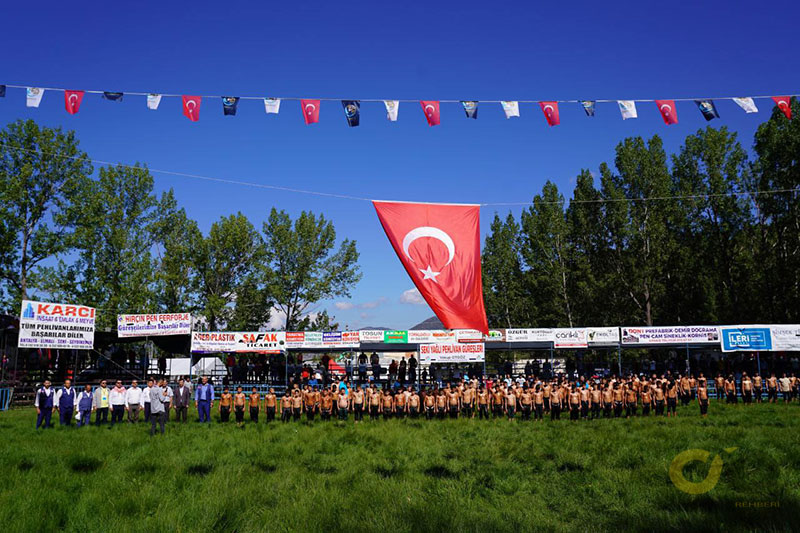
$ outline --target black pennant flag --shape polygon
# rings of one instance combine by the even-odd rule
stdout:
[[[107,100],[112,101],[122,101],[123,99],[123,93],[121,92],[105,92],[104,90],[102,97]]]
[[[462,105],[464,109],[467,118],[478,119],[478,101],[461,101]]]
[[[352,127],[358,126],[360,122],[360,101],[356,100],[342,100],[342,104],[347,121],[349,126]]]
[[[713,120],[715,118],[720,118],[715,105],[712,100],[694,100],[699,109],[702,114],[707,121]]]
[[[222,97],[223,109],[224,116],[225,115],[235,116],[236,114],[239,98],[240,97]]]

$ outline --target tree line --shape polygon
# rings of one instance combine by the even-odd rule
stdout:
[[[273,208],[259,230],[242,212],[219,218],[205,235],[178,204],[172,190],[156,195],[152,176],[145,165],[111,165],[95,169],[72,131],[43,127],[31,120],[18,120],[0,130],[0,302],[10,315],[17,315],[22,298],[74,302],[99,308],[97,328],[115,328],[117,313],[193,312],[204,319],[204,329],[257,330],[268,322],[271,312],[279,312],[287,329],[328,329],[337,327],[326,311],[314,312],[314,304],[325,299],[348,296],[360,277],[356,241],[345,239],[338,243],[333,223],[321,215],[303,211],[294,221],[286,212]]]
[[[708,127],[688,136],[676,153],[668,157],[659,136],[626,138],[616,146],[614,162],[601,164],[597,175],[585,169],[578,174],[570,202],[549,180],[519,217],[495,215],[482,254],[484,293],[490,324],[499,327],[564,327],[602,325],[639,325],[789,323],[800,322],[800,121],[788,119],[775,108],[770,119],[758,127],[750,155],[742,146],[734,132]],[[793,99],[794,117],[800,115],[800,105]]]

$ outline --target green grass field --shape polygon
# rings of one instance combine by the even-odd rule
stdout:
[[[713,401],[709,419],[700,419],[696,405],[680,410],[678,419],[645,418],[573,422],[444,421],[402,420],[354,423],[307,423],[235,426],[168,423],[166,436],[150,438],[147,427],[126,425],[113,428],[58,428],[36,433],[34,409],[21,409],[0,413],[0,523],[3,531],[333,531],[502,531],[765,530],[788,531],[800,529],[800,408],[797,404],[726,407]],[[697,448],[720,455],[724,463],[718,485],[703,495],[690,495],[675,488],[668,475],[670,464],[678,453]],[[683,472],[689,481],[701,481],[709,471],[708,463],[692,462]]]

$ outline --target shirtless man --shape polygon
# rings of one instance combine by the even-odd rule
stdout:
[[[419,415],[420,403],[420,397],[417,393],[413,386],[410,389],[410,394],[408,398],[407,405],[410,416],[413,419],[417,419]]]
[[[652,400],[652,392],[649,384],[644,384],[641,394],[642,408],[642,412],[643,416],[649,416],[651,408]]]
[[[661,416],[665,415],[664,408],[666,398],[665,387],[663,383],[660,386],[656,384],[653,390],[653,394],[655,405],[655,412],[656,416]]]
[[[543,421],[544,403],[544,392],[540,384],[537,383],[534,389],[533,395],[534,411],[534,420]]]
[[[425,395],[424,402],[425,414],[426,420],[431,420],[434,418],[435,414],[436,399],[432,392],[428,391]]]
[[[320,401],[320,413],[322,421],[330,421],[333,408],[333,398],[329,390],[325,389],[322,394]]]
[[[260,407],[260,395],[255,387],[253,387],[248,399],[249,413],[250,418],[253,423],[257,423]]]
[[[477,405],[478,409],[479,419],[483,420],[484,418],[488,420],[489,418],[489,403],[490,399],[489,394],[485,388],[482,384],[477,394]]]
[[[234,410],[236,423],[241,427],[244,421],[244,413],[245,405],[247,400],[246,396],[243,392],[243,389],[240,385],[237,389],[237,392],[234,396]]]
[[[597,384],[596,384],[591,387],[590,395],[591,405],[592,419],[596,419],[600,417],[601,410],[602,406],[602,392]]]
[[[698,380],[694,378],[694,374],[689,377],[689,387],[691,400],[694,400],[696,396],[696,392],[698,384]]]
[[[352,396],[352,407],[354,414],[355,424],[363,420],[363,411],[365,395],[363,389],[359,387],[355,387]]]
[[[340,421],[346,421],[348,417],[349,406],[350,402],[349,396],[346,388],[339,388],[337,403],[338,407],[338,417]]]
[[[460,396],[457,390],[452,387],[452,384],[447,393],[448,409],[450,418],[454,419],[458,418],[458,413],[460,409]]]
[[[552,387],[550,393],[550,407],[551,421],[560,420],[561,409],[562,405],[560,389],[556,387]]]
[[[407,397],[405,393],[404,387],[401,386],[395,395],[394,400],[394,411],[397,418],[400,419],[405,418],[407,410],[406,406],[407,402]]]
[[[602,391],[603,411],[604,418],[610,418],[612,414],[613,400],[613,391],[609,383]]]
[[[475,389],[471,386],[467,386],[469,387],[465,387],[462,393],[461,403],[462,409],[462,415],[466,418],[474,418],[474,412],[475,398],[476,394]]]
[[[678,389],[678,384],[674,381],[669,383],[667,390],[667,416],[677,417],[676,409],[677,405]]]
[[[529,421],[531,415],[533,403],[533,396],[532,392],[528,389],[527,385],[523,385],[522,391],[519,400],[522,412],[522,417],[523,421]]]
[[[625,387],[625,400],[626,418],[630,418],[632,416],[636,416],[637,405],[638,401],[636,389],[631,382]]]
[[[568,397],[569,404],[570,420],[575,421],[579,419],[581,408],[581,396],[579,390],[575,387],[571,387]]]
[[[731,404],[737,404],[738,400],[735,379],[733,375],[729,375],[728,379],[724,383],[724,389],[726,393],[726,403]]]
[[[745,371],[742,376],[741,383],[741,388],[743,400],[743,404],[748,404],[752,403],[752,392],[753,388],[752,381]]]
[[[271,422],[275,420],[276,409],[277,405],[277,399],[273,388],[269,388],[269,390],[264,399],[264,404],[266,411],[267,423]]]
[[[715,381],[715,385],[717,400],[722,401],[725,397],[725,380],[721,374],[718,374],[714,381]]]
[[[698,401],[700,409],[701,416],[707,417],[707,413],[709,404],[708,391],[705,382],[701,382],[698,386],[697,391]]]
[[[290,394],[287,391],[281,399],[280,403],[281,411],[281,421],[285,423],[290,421],[292,412],[292,402]]]
[[[506,414],[507,414],[508,420],[514,420],[517,406],[517,398],[512,387],[506,390],[504,398]]]
[[[776,377],[773,372],[767,380],[768,398],[768,403],[777,403],[777,392],[778,382]]]
[[[303,398],[301,393],[299,389],[293,390],[291,401],[292,405],[292,415],[294,421],[300,421],[303,407]]]
[[[436,405],[437,417],[440,419],[444,419],[446,415],[447,405],[447,398],[443,390],[439,390],[436,397]]]
[[[622,414],[624,403],[624,392],[622,388],[622,384],[620,382],[616,382],[613,391],[613,402],[614,418],[620,418]]]
[[[762,377],[758,372],[753,379],[753,387],[755,399],[757,403],[762,403],[762,399],[763,381]]]
[[[317,403],[316,392],[316,388],[307,387],[303,394],[303,401],[305,409],[306,415],[308,421],[313,421],[318,407]]]
[[[371,421],[378,420],[380,414],[381,398],[380,392],[376,388],[373,384],[369,390],[369,407],[370,419]]]
[[[394,400],[390,393],[389,388],[383,390],[383,393],[381,397],[381,403],[384,420],[390,419],[394,408]]]
[[[233,398],[233,396],[230,392],[229,388],[225,387],[220,399],[218,410],[220,417],[220,421],[224,423],[228,422],[230,415]]]
[[[580,398],[580,415],[583,420],[588,420],[590,401],[591,392],[586,383],[584,383],[584,386],[580,387],[578,391]]]
[[[551,403],[550,402],[550,397],[552,388],[549,382],[545,382],[543,386],[543,394],[544,408],[545,412],[549,412]]]
[[[493,417],[495,418],[502,417],[503,413],[504,398],[505,394],[496,384],[495,388],[492,394],[492,401]]]
[[[691,389],[689,380],[687,376],[682,376],[680,379],[680,383],[679,388],[680,392],[681,402],[683,406],[687,406],[691,398]]]

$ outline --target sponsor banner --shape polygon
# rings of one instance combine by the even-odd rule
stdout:
[[[506,338],[508,342],[538,342],[545,343],[554,341],[554,330],[547,328],[539,328],[537,329],[506,329]]]
[[[454,331],[446,330],[432,330],[431,334],[434,343],[451,343],[456,342],[456,337]]]
[[[258,353],[273,354],[281,353],[286,348],[286,332],[194,332],[192,335],[191,352],[198,352]]]
[[[190,313],[166,313],[162,314],[132,314],[118,315],[117,322],[117,327],[118,337],[160,336],[167,335],[188,335],[191,331],[192,324]]]
[[[745,351],[768,351],[772,349],[772,345],[770,328],[765,326],[731,326],[729,327],[720,327],[720,333],[722,348],[722,352]]]
[[[485,337],[485,342],[506,342],[506,329],[491,329]]]
[[[435,344],[424,344],[420,345],[420,362],[424,364],[435,363],[449,363],[480,362],[484,361],[485,355],[485,345],[482,343],[457,343]]]
[[[289,348],[295,349],[304,347],[305,336],[304,332],[286,332],[286,347]]]
[[[587,334],[587,330],[584,328],[558,328],[554,330],[554,348],[584,348],[588,347]]]
[[[342,333],[342,343],[343,347],[349,347],[358,348],[360,344],[360,336],[358,331],[346,331]]]
[[[618,345],[620,340],[619,329],[618,327],[603,327],[601,328],[588,328],[587,338],[589,346],[614,346]]]
[[[429,330],[408,330],[408,343],[415,344],[427,344],[436,342],[436,341],[433,335],[433,331]]]
[[[719,334],[717,326],[675,326],[671,327],[622,327],[622,344],[648,344],[652,345],[661,344],[688,344],[719,343]]]
[[[339,346],[342,342],[342,333],[337,331],[338,332],[322,332],[323,341],[324,346]]]
[[[95,308],[79,305],[23,300],[21,308],[18,348],[27,348],[78,349],[87,350],[93,348],[96,312]]]
[[[800,351],[800,325],[769,325],[773,351]]]
[[[384,336],[383,343],[408,343],[408,332],[403,330],[395,330],[391,331],[384,331]]]
[[[384,330],[362,330],[357,333],[359,333],[359,341],[362,343],[382,343],[384,339]]]
[[[457,342],[466,343],[483,342],[484,338],[484,334],[478,330],[470,329],[464,329],[460,330],[455,330],[455,334]]]
[[[324,347],[323,338],[323,332],[305,332],[304,337],[303,348],[320,348]]]

